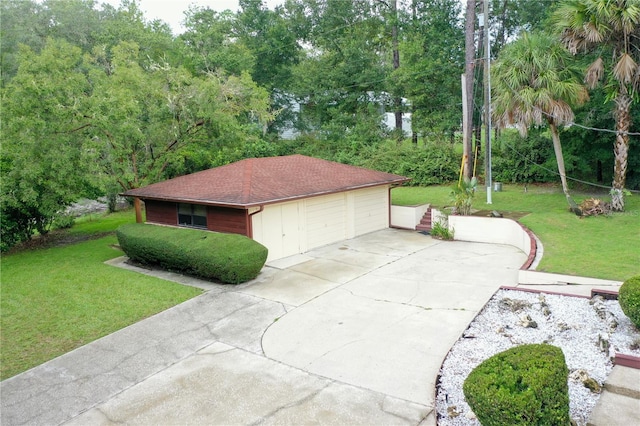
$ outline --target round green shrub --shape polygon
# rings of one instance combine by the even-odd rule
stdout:
[[[208,279],[218,280],[224,283],[237,284],[253,279],[258,275],[266,261],[268,250],[261,244],[245,236],[236,234],[227,234],[193,229],[168,227],[148,224],[127,224],[119,227],[116,232],[120,246],[130,259],[145,264],[156,265],[166,269],[182,272]]]
[[[622,310],[627,317],[629,317],[635,326],[640,329],[640,275],[629,278],[623,283],[619,290],[618,297],[619,303]]]
[[[474,369],[464,382],[463,391],[467,402],[483,426],[524,425],[570,425],[568,383],[568,369],[561,348],[545,344],[530,344],[518,346],[497,354],[486,360]]]

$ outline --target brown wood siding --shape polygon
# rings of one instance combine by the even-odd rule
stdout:
[[[170,225],[177,225],[177,207],[175,202],[166,202],[150,200],[145,200],[146,220],[148,222]]]
[[[248,212],[243,209],[235,209],[210,206],[208,207],[207,222],[207,226],[209,230],[213,231],[229,233],[234,233],[244,235],[248,235],[247,218]]]

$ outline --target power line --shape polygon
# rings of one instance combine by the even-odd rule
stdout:
[[[607,186],[583,180],[569,176],[565,174],[565,177],[570,180],[590,186],[606,189],[611,189],[611,186]],[[509,143],[505,141],[500,142],[505,145],[514,152],[522,159],[526,162],[526,161],[530,161],[526,157]],[[554,175],[561,176],[559,172],[555,170],[547,168],[540,164],[532,162],[534,166]],[[630,192],[640,194],[640,190],[634,190],[624,189]]]
[[[632,136],[640,136],[640,132],[636,132],[622,131],[608,129],[596,128],[579,124],[574,122],[571,122],[566,125],[569,126],[575,126],[587,130],[595,131],[606,132],[617,134]],[[545,113],[547,112],[542,111],[542,113],[556,119],[552,114]]]

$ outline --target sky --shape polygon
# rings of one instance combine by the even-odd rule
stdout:
[[[169,24],[175,34],[181,33],[184,29],[180,23],[184,18],[184,12],[191,5],[207,7],[217,11],[222,11],[228,9],[234,11],[239,11],[238,0],[137,0],[140,7],[144,14],[146,19],[150,21],[159,19]],[[266,0],[265,3],[270,8],[283,3],[285,0]],[[98,0],[97,3],[107,3],[116,7],[120,4],[120,0]]]

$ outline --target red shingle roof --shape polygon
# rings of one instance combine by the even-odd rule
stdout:
[[[299,155],[246,159],[223,166],[187,175],[127,191],[123,195],[147,199],[194,203],[235,207],[249,207],[337,192],[389,184],[397,184],[407,181],[406,177]]]

